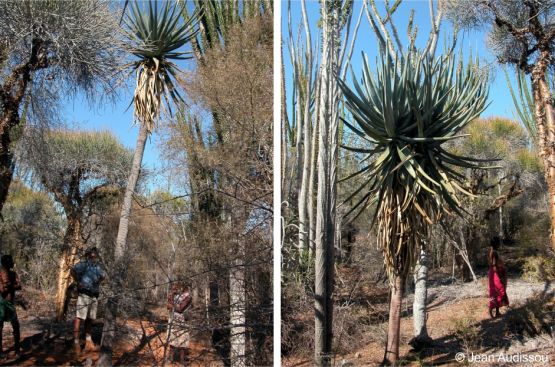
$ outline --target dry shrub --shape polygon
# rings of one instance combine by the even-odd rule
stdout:
[[[551,325],[555,323],[555,318],[553,312],[555,308],[555,298],[553,293],[537,292],[521,303],[517,303],[510,308],[505,317],[506,321],[506,327],[508,332],[514,335],[531,337],[535,337],[544,334],[551,334]]]
[[[372,321],[368,316],[369,310],[358,305],[349,305],[341,307],[335,307],[334,312],[334,335],[336,335],[334,342],[334,348],[335,352],[341,355],[350,353],[361,348],[366,345],[372,342],[385,343],[387,335],[387,323]]]
[[[523,266],[523,278],[528,279],[532,281],[546,281],[555,279],[555,259],[547,257],[541,256],[534,256],[525,258]]]
[[[480,336],[480,328],[475,317],[471,316],[465,316],[461,317],[453,316],[450,320],[452,324],[453,333],[460,343],[462,347],[467,354],[470,351],[478,349],[480,346],[481,337]],[[463,314],[467,315],[471,314],[471,312],[466,312]]]
[[[288,356],[292,355],[306,357],[312,354],[314,344],[313,340],[314,334],[314,325],[313,300],[310,296],[301,282],[290,281],[287,286],[282,288],[282,319],[281,336],[282,352],[284,356]]]

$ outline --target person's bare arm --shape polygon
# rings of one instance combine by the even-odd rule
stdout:
[[[4,277],[4,273],[2,272],[0,272],[0,294],[2,294],[6,292],[7,290],[6,283]]]
[[[188,307],[191,302],[192,298],[190,295],[191,294],[187,294],[181,301],[177,306],[176,304],[175,310],[180,313],[181,313]]]
[[[498,262],[497,255],[494,251],[491,257],[492,265],[492,266],[494,273],[498,273],[498,268],[497,266]]]
[[[19,276],[15,273],[14,290],[21,290],[22,288]]]

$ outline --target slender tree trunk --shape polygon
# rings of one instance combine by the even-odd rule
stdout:
[[[419,349],[419,347],[430,343],[431,339],[428,334],[426,325],[427,321],[426,307],[427,301],[427,286],[429,257],[425,249],[421,249],[420,256],[414,271],[414,275],[415,289],[413,307],[413,315],[414,337],[410,343],[416,348]]]
[[[402,301],[404,291],[405,281],[401,275],[395,275],[393,282],[393,286],[391,290],[391,296],[389,312],[388,332],[385,355],[383,362],[384,365],[392,365],[396,363],[399,358],[400,325]]]
[[[67,310],[68,303],[67,294],[67,290],[71,281],[70,271],[76,261],[78,250],[83,247],[83,242],[81,236],[81,219],[75,216],[68,216],[68,226],[64,238],[64,249],[61,256],[59,265],[57,287],[55,302],[56,320],[61,323]]]
[[[503,225],[503,206],[501,205],[498,210],[499,218],[499,228],[498,235],[501,240],[504,238]],[[501,185],[499,182],[498,187],[498,195],[501,196]]]
[[[331,366],[333,332],[332,331],[333,309],[332,297],[333,285],[333,235],[331,243],[329,233],[335,229],[330,220],[330,211],[334,209],[330,207],[330,187],[329,183],[330,165],[330,127],[331,109],[329,103],[331,90],[329,81],[332,77],[330,64],[332,52],[330,29],[331,16],[328,5],[325,1],[321,6],[322,25],[322,56],[320,68],[320,82],[319,117],[318,164],[318,179],[315,240],[315,353],[315,365],[320,366]]]
[[[303,135],[304,146],[301,181],[298,203],[299,213],[299,249],[302,260],[309,245],[308,238],[309,240],[308,211],[308,202],[309,182],[311,151],[310,147],[311,139],[310,125],[311,125],[309,110],[310,101],[305,101],[306,105],[305,107]],[[309,83],[307,83],[307,90],[309,87]]]
[[[300,192],[298,204],[299,212],[299,247],[301,254],[301,258],[304,258],[305,253],[309,245],[309,233],[310,229],[308,221],[308,196],[310,183],[311,149],[312,138],[311,133],[312,118],[310,111],[310,107],[313,96],[312,83],[313,66],[312,59],[312,44],[309,24],[304,0],[301,4],[306,41],[306,63],[304,79],[305,79],[305,84],[303,89],[301,81],[297,81],[299,90],[304,89],[304,108],[302,116],[303,126],[303,153]],[[303,93],[298,93],[301,97]]]
[[[315,235],[316,231],[315,212],[314,201],[315,203],[315,197],[314,190],[317,184],[317,164],[319,148],[318,149],[319,126],[318,118],[316,117],[312,135],[309,182],[308,197],[308,205],[307,209],[309,218],[309,255],[310,257],[314,256],[315,250]],[[315,116],[319,116],[318,105],[317,103]],[[319,87],[318,87],[316,100],[319,101]]]
[[[135,190],[140,172],[142,160],[147,138],[149,133],[145,123],[141,123],[130,174],[128,181],[121,212],[116,244],[114,255],[114,267],[110,283],[110,295],[107,301],[105,313],[105,320],[102,333],[101,350],[100,357],[97,363],[100,366],[112,366],[112,356],[116,327],[116,318],[118,307],[119,298],[126,272],[125,256],[127,251],[127,238],[129,226],[129,220],[131,212],[133,195]]]
[[[170,260],[168,266],[168,272],[169,276],[168,283],[166,289],[166,294],[168,298],[172,291],[172,287],[174,279],[174,271],[176,252],[176,248],[174,243],[172,240],[171,244],[172,252],[171,250]],[[164,345],[163,351],[162,366],[163,367],[167,364],[167,360],[168,356],[167,351],[170,341],[171,333],[171,329],[173,325],[173,309],[168,311],[168,323],[166,333],[166,339]]]
[[[231,269],[229,282],[230,292],[230,321],[231,325],[230,346],[231,344],[230,358],[232,367],[246,367],[246,330],[245,326],[246,322],[246,307],[245,270],[243,260],[239,258],[235,260],[235,266]]]

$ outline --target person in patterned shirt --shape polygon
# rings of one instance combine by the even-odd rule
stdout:
[[[81,321],[84,319],[86,339],[85,350],[98,351],[98,347],[92,342],[91,332],[92,320],[96,319],[98,303],[98,298],[100,291],[100,283],[106,278],[106,273],[99,261],[99,255],[96,247],[91,247],[85,253],[85,259],[76,264],[71,270],[71,274],[77,283],[78,287],[78,297],[77,302],[76,317],[74,321],[74,351],[77,355],[81,353],[81,347],[79,338]]]
[[[192,297],[189,291],[189,287],[181,282],[177,282],[174,286],[172,292],[168,295],[167,308],[170,312],[169,329],[170,359],[173,360],[177,350],[179,353],[179,362],[184,365],[185,361],[186,348],[188,347],[190,337],[187,324],[187,312],[191,306],[192,302]]]

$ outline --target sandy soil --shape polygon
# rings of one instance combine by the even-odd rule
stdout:
[[[553,339],[547,333],[534,338],[518,337],[507,332],[509,321],[502,316],[508,311],[503,309],[501,318],[491,319],[487,311],[486,279],[482,277],[476,282],[436,285],[429,288],[428,327],[429,334],[434,340],[434,346],[420,353],[414,352],[408,344],[412,331],[412,317],[409,316],[413,298],[412,294],[406,297],[403,307],[406,316],[401,320],[401,339],[400,352],[402,360],[400,365],[407,366],[538,366],[555,366],[555,351]],[[378,366],[384,356],[383,336],[369,335],[369,339],[376,339],[381,341],[373,341],[349,354],[336,356],[334,366]],[[537,292],[545,292],[554,301],[554,287],[550,284],[532,282],[522,279],[515,278],[509,280],[508,293],[513,308],[518,307]],[[465,319],[477,332],[477,345],[466,349],[455,335],[457,320]],[[307,358],[289,357],[284,359],[283,364],[288,367],[311,366],[313,362]],[[465,353],[465,358],[461,363],[456,360],[457,353]],[[382,322],[375,330],[386,331],[386,324]],[[383,309],[381,302],[371,307]],[[509,358],[517,358],[518,362],[509,361]],[[478,360],[468,361],[474,355]]]

